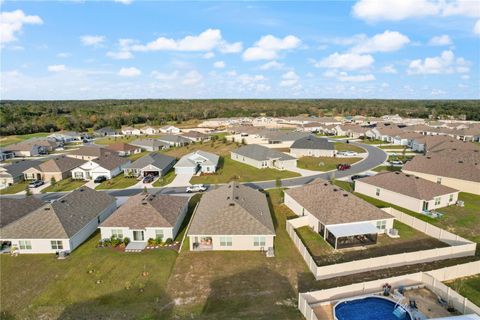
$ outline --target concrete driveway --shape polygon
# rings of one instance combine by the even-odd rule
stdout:
[[[166,186],[169,187],[178,187],[189,186],[191,185],[189,181],[190,181],[193,175],[193,174],[188,173],[186,174],[177,174],[175,178],[171,183]]]

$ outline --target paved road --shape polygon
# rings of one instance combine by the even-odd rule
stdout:
[[[286,179],[282,180],[282,186],[287,187],[291,187],[303,185],[310,182],[315,179],[320,178],[324,179],[341,178],[364,172],[380,165],[387,159],[387,155],[383,150],[373,146],[354,142],[351,142],[352,145],[360,146],[368,151],[368,155],[365,159],[358,163],[353,165],[350,169],[343,171],[338,171],[323,173],[311,176]],[[132,196],[143,191],[143,187],[136,189],[130,189],[106,191],[110,194],[116,197],[125,197]],[[185,194],[185,187],[164,187],[162,188],[150,188],[149,191],[158,192],[165,194]],[[255,182],[245,183],[245,184],[257,189],[267,189],[276,187],[276,181],[267,181],[265,182]],[[47,193],[49,194],[36,195],[46,201],[58,199],[65,193]],[[23,196],[14,196],[9,197],[24,197]]]

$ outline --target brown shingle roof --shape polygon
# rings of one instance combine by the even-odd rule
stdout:
[[[91,161],[97,164],[106,169],[111,170],[116,168],[122,165],[130,163],[130,159],[123,158],[113,154],[106,154],[94,160]]]
[[[46,203],[39,199],[32,196],[29,196],[21,199],[13,198],[0,198],[0,209],[1,213],[0,218],[0,228],[5,226],[21,218],[27,214],[40,207]]]
[[[134,151],[138,149],[138,147],[122,142],[116,142],[118,143],[114,143],[107,146],[106,149],[116,152],[123,151],[125,152],[130,151]]]
[[[60,156],[51,159],[37,166],[41,172],[66,172],[71,170],[85,163],[87,161],[83,160],[64,156]]]
[[[458,192],[458,190],[421,178],[411,175],[399,172],[386,172],[384,173],[380,173],[376,175],[357,180],[371,185],[382,188],[418,199],[423,200],[431,200],[435,197]]]
[[[101,227],[127,227],[131,229],[135,229],[171,227],[175,226],[183,208],[188,205],[189,198],[185,197],[177,196],[154,194],[145,194],[141,193],[132,197],[101,224]]]
[[[98,157],[102,156],[106,154],[112,154],[116,153],[112,151],[102,147],[94,145],[85,145],[80,147],[76,150],[72,151],[69,153],[70,155],[85,156],[94,157]]]
[[[373,205],[338,187],[333,185],[322,179],[317,179],[312,182],[301,187],[289,189],[285,193],[290,196],[303,207],[325,225],[340,224],[376,220],[394,218]]]

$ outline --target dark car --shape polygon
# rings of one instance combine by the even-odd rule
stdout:
[[[363,178],[369,177],[370,176],[365,174],[363,175],[353,175],[351,178],[352,181]]]
[[[337,166],[337,170],[342,171],[350,169],[351,165],[350,167],[350,164],[338,164]]]
[[[94,183],[100,183],[105,181],[108,179],[104,176],[98,176],[98,177],[94,179]]]
[[[152,175],[148,175],[144,177],[143,182],[144,183],[149,183],[153,182],[154,178],[154,176]]]
[[[29,187],[34,188],[36,188],[43,185],[44,183],[44,181],[40,180],[37,180],[33,181],[29,183]]]

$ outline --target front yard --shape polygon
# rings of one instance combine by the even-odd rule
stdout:
[[[160,135],[127,135],[129,136],[124,136],[106,137],[97,139],[93,142],[96,144],[103,145],[109,145],[111,144],[120,142],[129,143],[135,140],[139,139],[156,138],[160,137]]]
[[[219,155],[224,156],[230,155],[230,151],[237,149],[240,146],[235,143],[230,141],[225,143],[221,140],[212,141],[206,141],[202,143],[197,143],[188,145],[181,147],[176,147],[168,149],[162,152],[173,157],[179,158],[186,154],[193,152],[196,150],[201,150]]]
[[[363,153],[367,151],[366,150],[360,147],[354,145],[341,142],[335,142],[334,144],[336,152],[337,151],[351,151],[359,153]]]
[[[12,185],[0,190],[0,194],[15,194],[26,190],[26,185],[27,187],[28,183],[27,181],[20,181],[20,182],[12,184]]]
[[[398,166],[379,166],[372,169],[372,171],[379,172],[390,172],[401,171],[402,167]]]
[[[233,180],[237,180],[241,182],[262,181],[282,179],[300,176],[300,174],[294,172],[277,170],[269,168],[261,169],[232,160],[229,155],[220,159],[219,168],[216,173],[192,177],[190,182],[193,184],[213,184],[226,183]]]
[[[86,181],[69,178],[68,178],[56,182],[54,185],[51,185],[41,190],[42,193],[51,192],[60,192],[71,191],[80,187],[85,184],[86,184]]]
[[[386,235],[379,235],[376,244],[363,247],[335,250],[316,232],[308,226],[302,227],[295,230],[309,251],[318,266],[321,266],[383,256],[431,249],[436,248],[447,247],[448,245],[442,242],[412,228],[400,222],[395,221],[394,226],[399,232],[400,238],[391,238]]]
[[[335,157],[302,157],[297,160],[297,164],[298,168],[317,171],[326,171],[335,170],[338,164],[353,164],[362,160],[362,158],[354,157],[343,158]]]
[[[176,177],[175,170],[172,168],[171,170],[167,172],[167,174],[162,177],[158,178],[153,184],[154,187],[162,187],[167,185],[171,183],[175,178]]]
[[[95,188],[96,190],[115,189],[124,189],[134,185],[138,182],[137,178],[131,177],[125,177],[123,173],[120,173],[120,174],[113,178],[109,180],[107,180],[101,183]]]

